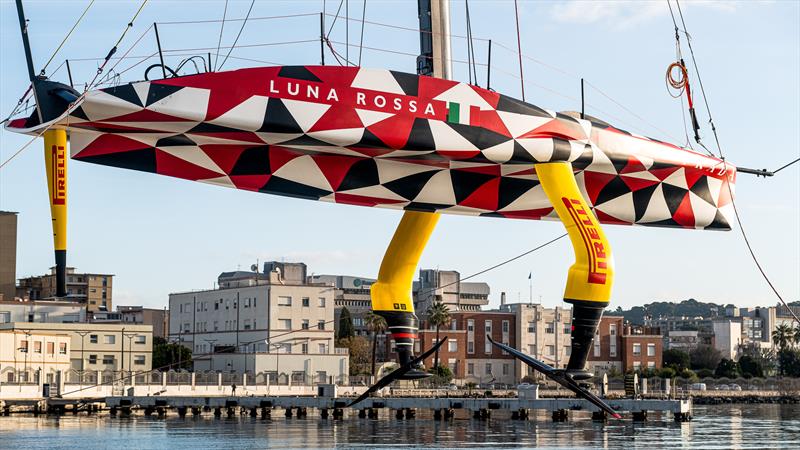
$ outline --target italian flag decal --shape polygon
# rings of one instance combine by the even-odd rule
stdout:
[[[447,121],[450,123],[456,123],[464,125],[470,125],[470,105],[462,105],[458,103],[454,102],[448,102],[447,117]]]

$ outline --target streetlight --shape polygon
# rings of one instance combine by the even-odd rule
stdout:
[[[31,334],[30,330],[20,329],[26,336],[26,341],[24,366],[25,382],[28,383],[28,370],[27,366],[28,354],[30,350],[31,345],[30,338]]]
[[[85,337],[90,331],[75,331],[81,338],[81,350],[80,348],[81,355],[80,376],[80,380],[79,382],[82,389],[82,384],[84,373],[84,366],[85,362],[84,355],[84,343]]]
[[[214,344],[219,340],[217,339],[204,339],[206,338],[202,339],[207,342],[209,344],[210,350],[207,354],[209,358],[210,366],[210,370],[214,372],[213,365],[213,358],[214,348],[215,350]]]
[[[136,333],[124,333],[124,330],[123,333],[123,337],[127,337],[129,341],[129,356],[128,360],[129,366],[129,376],[132,376],[133,371],[133,367],[131,363],[132,349],[132,340],[135,335],[136,337]],[[124,352],[123,354],[123,359],[124,357]]]

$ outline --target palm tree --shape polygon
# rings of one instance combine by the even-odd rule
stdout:
[[[427,318],[429,326],[436,326],[436,343],[438,344],[440,340],[440,327],[449,325],[451,321],[448,307],[440,301],[436,301],[427,311]],[[437,349],[435,353],[435,359],[434,366],[435,368],[439,366],[439,350]]]
[[[778,325],[772,333],[772,339],[773,343],[777,346],[780,351],[782,351],[791,345],[791,344],[795,339],[795,332],[790,325],[784,323],[779,325]]]
[[[793,339],[795,344],[800,344],[800,326],[794,328],[794,339]]]
[[[376,373],[376,360],[377,338],[378,333],[380,333],[386,330],[387,326],[385,318],[375,313],[369,313],[364,318],[367,327],[372,333],[372,350],[371,373],[374,377]]]

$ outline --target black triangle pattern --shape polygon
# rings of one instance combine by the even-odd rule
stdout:
[[[183,87],[163,84],[153,83],[151,81],[148,93],[146,106],[149,106],[183,89]]]

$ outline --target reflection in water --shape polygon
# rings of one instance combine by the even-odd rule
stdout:
[[[276,411],[273,421],[245,417],[218,419],[210,417],[180,419],[173,415],[166,420],[139,416],[124,419],[98,416],[33,417],[27,415],[0,417],[0,448],[41,449],[86,447],[149,448],[261,448],[265,447],[312,448],[343,446],[368,448],[383,447],[504,447],[621,448],[642,447],[665,448],[735,448],[796,447],[800,441],[800,405],[721,405],[695,408],[695,421],[688,423],[674,423],[671,416],[652,412],[647,423],[612,421],[606,424],[592,422],[586,413],[579,413],[567,423],[552,423],[547,414],[540,413],[531,421],[513,421],[497,413],[490,421],[459,419],[448,422],[434,421],[428,414],[420,414],[417,419],[399,421],[386,411],[380,420],[359,419],[353,414],[342,421],[325,420],[315,417],[286,419]]]

